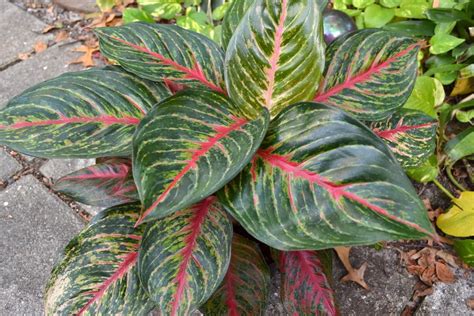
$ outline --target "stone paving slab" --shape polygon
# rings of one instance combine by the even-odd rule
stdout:
[[[16,172],[20,170],[21,170],[21,165],[13,158],[2,148],[0,148],[0,182],[6,180]]]
[[[78,218],[66,204],[50,194],[33,176],[26,176],[0,192],[0,229],[2,236],[0,243],[0,315],[42,315],[44,289],[51,270],[68,241],[83,228],[84,223]]]
[[[18,59],[18,54],[31,51],[36,41],[40,40],[44,42],[51,38],[51,35],[40,35],[42,30],[46,25],[35,17],[27,13],[21,9],[5,0],[0,0],[0,11],[1,15],[0,22],[0,41],[1,45],[0,54],[0,68],[7,64],[12,62]]]
[[[74,44],[72,45],[57,45],[49,48],[41,53],[37,54],[26,60],[12,66],[0,72],[0,109],[4,107],[8,100],[24,91],[26,89],[36,84],[59,75],[68,71],[76,71],[82,68],[77,65],[68,65],[70,62],[78,57],[78,53],[71,51],[80,44]]]
[[[40,172],[47,177],[48,177],[54,181],[61,177],[78,170],[89,166],[95,164],[95,159],[51,159],[40,168]]]
[[[352,315],[356,316],[365,315],[375,315],[374,312],[378,315],[400,315],[406,304],[410,301],[417,279],[406,272],[406,270],[400,263],[399,255],[397,251],[393,249],[388,249],[376,250],[372,247],[352,247],[350,256],[352,264],[356,268],[360,267],[364,262],[369,263],[365,273],[365,279],[371,290],[366,290],[362,288],[354,282],[344,282],[338,281],[347,273],[337,257],[333,266],[334,288],[338,305],[341,315]]]

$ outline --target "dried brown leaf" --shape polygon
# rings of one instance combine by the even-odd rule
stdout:
[[[96,46],[91,46],[81,45],[81,46],[75,49],[74,50],[74,51],[83,53],[83,55],[70,63],[71,64],[81,64],[85,67],[91,67],[95,65],[95,63],[93,60],[93,55],[97,50],[98,52],[98,47]]]
[[[436,275],[439,280],[446,283],[453,283],[455,280],[454,274],[448,266],[442,263],[438,262],[437,261],[435,265],[436,269]]]
[[[60,30],[56,35],[54,40],[56,43],[61,42],[69,38],[69,35],[67,31],[65,30]]]
[[[37,41],[34,46],[33,48],[35,52],[36,53],[40,53],[47,49],[48,46],[45,42],[41,41]]]
[[[351,247],[336,247],[335,250],[339,258],[343,264],[348,273],[348,274],[341,279],[342,282],[352,281],[358,284],[365,289],[370,289],[364,279],[364,274],[368,265],[366,261],[358,268],[353,268],[349,258],[350,252]]]
[[[474,310],[474,297],[471,297],[466,300],[466,304],[468,307],[469,308],[472,310]]]
[[[27,53],[29,52],[25,53],[19,53],[18,55],[18,59],[23,60],[21,61],[28,59],[30,57],[31,53]]]

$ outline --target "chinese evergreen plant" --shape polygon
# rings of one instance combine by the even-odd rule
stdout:
[[[270,278],[269,269],[256,241],[233,233],[233,225],[241,225],[254,239],[268,245],[282,273],[282,299],[290,315],[336,314],[333,294],[324,272],[327,253],[321,250],[341,246],[366,245],[385,240],[430,238],[436,236],[424,207],[402,168],[420,165],[430,155],[434,145],[435,121],[420,112],[401,109],[416,81],[418,41],[388,31],[367,29],[339,38],[325,50],[321,32],[321,12],[313,0],[234,0],[224,20],[222,40],[224,49],[202,35],[175,26],[138,23],[96,30],[102,54],[117,65],[65,74],[35,86],[11,100],[0,113],[0,143],[26,154],[50,158],[85,158],[108,157],[99,163],[59,179],[55,188],[83,203],[109,207],[93,218],[86,228],[68,244],[47,285],[45,314],[107,315],[111,314],[142,315],[156,309],[163,315],[187,315],[198,308],[207,315],[262,315],[268,298]]]

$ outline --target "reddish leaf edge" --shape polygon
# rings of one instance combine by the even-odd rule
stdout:
[[[234,273],[233,269],[234,269],[232,261],[232,259],[229,265],[227,273],[224,280],[225,284],[226,297],[225,304],[227,305],[228,309],[228,315],[231,316],[239,316],[237,299],[236,298],[234,287],[235,287],[236,276]]]
[[[282,251],[280,254],[280,271],[283,273],[287,273],[286,257],[289,255],[295,255],[297,260],[300,265],[305,277],[307,277],[306,281],[312,282],[313,286],[314,284],[312,294],[317,306],[321,302],[325,308],[329,315],[338,315],[337,311],[333,301],[327,296],[334,293],[332,289],[324,287],[325,278],[321,263],[315,251],[296,251],[286,252]],[[321,272],[322,276],[315,275],[313,268],[315,265],[321,267]],[[298,286],[303,281],[301,280]]]
[[[116,124],[127,125],[138,125],[142,119],[136,117],[126,116],[120,118],[108,115],[102,115],[95,117],[67,117],[60,115],[60,119],[47,120],[37,121],[22,121],[14,123],[10,125],[0,125],[0,129],[20,129],[28,127],[42,126],[61,125],[65,124],[86,123],[99,123],[107,126]]]
[[[281,53],[281,47],[283,40],[284,24],[287,16],[288,4],[288,0],[282,0],[281,9],[282,11],[279,20],[278,24],[275,31],[274,46],[273,52],[271,57],[269,61],[270,66],[267,70],[267,79],[268,84],[267,89],[264,94],[265,96],[265,105],[268,109],[272,107],[272,98],[275,81],[275,78]]]
[[[177,286],[171,305],[172,306],[171,315],[176,315],[178,310],[183,293],[188,282],[187,277],[187,269],[191,259],[196,260],[193,255],[193,251],[196,245],[197,240],[201,231],[201,227],[212,205],[216,201],[216,197],[210,196],[194,206],[193,208],[194,214],[187,226],[182,230],[190,233],[185,237],[184,241],[186,245],[181,251],[182,260],[178,268],[178,272],[175,279]]]
[[[93,168],[98,165],[94,165],[84,168],[87,170],[92,174],[87,174],[75,175],[73,174],[64,176],[59,180],[75,180],[98,179],[107,179],[122,178],[126,178],[130,170],[130,165],[126,163],[115,164],[115,167],[118,167],[119,171],[117,172],[103,172],[96,169],[98,168]]]
[[[395,135],[413,130],[431,127],[438,124],[435,123],[437,122],[431,122],[422,124],[414,125],[400,125],[392,129],[387,130],[383,130],[373,129],[374,133],[381,138],[388,140],[393,141]]]
[[[188,68],[181,65],[171,59],[167,58],[160,54],[152,51],[145,47],[138,45],[132,43],[114,36],[111,36],[111,38],[125,45],[133,48],[141,52],[148,54],[154,58],[159,59],[162,63],[171,67],[186,74],[185,78],[189,79],[193,79],[198,81],[212,90],[216,91],[227,96],[227,92],[219,86],[216,85],[208,80],[203,72],[201,67],[193,55],[194,60],[194,64],[193,68]]]
[[[137,263],[138,257],[138,251],[134,251],[124,256],[124,260],[119,264],[115,272],[108,278],[98,287],[96,291],[87,292],[82,294],[94,294],[92,298],[78,311],[77,315],[82,316],[89,308],[92,304],[102,298],[109,287],[116,282],[125,276],[133,267]],[[135,235],[127,235],[126,237],[134,239],[140,241],[142,236]],[[139,249],[138,248],[138,243],[135,248]]]
[[[318,91],[316,95],[313,100],[316,102],[322,102],[326,101],[331,97],[341,92],[345,89],[353,88],[357,84],[363,82],[368,79],[375,74],[388,67],[397,60],[405,55],[412,50],[418,47],[422,47],[426,45],[425,41],[420,41],[416,43],[409,46],[395,55],[380,63],[372,64],[370,68],[364,72],[358,74],[352,78],[348,77],[346,79],[343,83],[335,86],[326,91]]]
[[[200,143],[199,149],[192,150],[193,154],[191,158],[184,167],[175,177],[171,182],[161,194],[150,207],[143,212],[141,216],[136,223],[135,226],[136,227],[144,222],[143,221],[166,197],[169,193],[177,184],[184,176],[190,170],[195,167],[199,159],[203,156],[212,148],[219,145],[219,141],[224,138],[230,133],[234,131],[239,130],[241,127],[249,122],[247,119],[231,116],[234,123],[229,126],[214,126],[215,135]]]
[[[272,148],[262,150],[258,150],[256,155],[272,166],[278,168],[292,176],[306,179],[311,183],[315,183],[328,191],[334,200],[339,201],[342,196],[356,202],[361,205],[378,214],[386,217],[401,224],[405,225],[431,237],[435,241],[439,242],[439,236],[435,233],[430,232],[417,224],[408,221],[397,217],[391,214],[383,208],[373,204],[359,196],[353,193],[347,191],[344,189],[352,185],[338,185],[316,173],[303,169],[299,164],[292,161],[290,157],[274,154]],[[291,191],[289,191],[290,199],[290,204],[293,199]]]

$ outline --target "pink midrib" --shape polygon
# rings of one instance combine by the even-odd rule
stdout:
[[[235,276],[233,270],[232,261],[229,266],[225,280],[226,298],[225,302],[228,308],[228,315],[231,316],[238,316],[239,314],[238,309],[238,305],[235,294],[234,285]]]
[[[135,225],[135,227],[141,224],[144,218],[149,214],[165,199],[168,194],[177,184],[184,176],[186,173],[196,166],[197,161],[203,156],[222,139],[228,135],[228,134],[241,128],[245,124],[249,122],[245,119],[241,118],[233,117],[234,123],[229,126],[218,126],[213,129],[218,133],[214,136],[209,138],[204,142],[201,143],[199,148],[193,154],[191,158],[185,166],[177,175],[157,199],[142,215]]]
[[[128,174],[129,170],[129,166],[127,165],[119,165],[121,166],[116,166],[120,169],[119,170],[118,172],[109,172],[109,173],[96,170],[93,168],[86,168],[93,174],[86,174],[67,176],[62,178],[61,180],[76,180],[99,179],[108,179],[125,178]]]
[[[408,126],[409,125],[402,126],[398,126],[395,128],[390,130],[376,131],[374,132],[380,137],[388,140],[393,139],[393,136],[397,134],[406,132],[412,130],[430,127],[436,124],[431,122],[430,123]]]
[[[130,252],[125,258],[119,266],[112,276],[111,276],[104,282],[102,284],[94,295],[81,309],[77,314],[79,316],[83,315],[91,305],[102,297],[110,286],[115,282],[120,279],[134,266],[137,261],[138,252]]]
[[[275,167],[277,167],[286,172],[293,174],[293,176],[305,179],[312,183],[315,183],[329,192],[332,197],[336,200],[339,200],[341,196],[347,198],[360,204],[377,213],[397,222],[412,228],[430,236],[434,239],[438,240],[437,236],[423,228],[417,224],[408,221],[397,217],[391,214],[383,208],[373,204],[361,197],[353,193],[344,190],[345,186],[343,185],[337,185],[320,175],[304,169],[299,166],[299,164],[291,161],[286,157],[278,155],[272,153],[271,149],[267,150],[259,150],[256,154],[266,162]]]
[[[284,27],[284,23],[286,19],[287,13],[287,0],[282,0],[281,9],[282,11],[280,16],[278,25],[275,31],[274,48],[272,55],[269,61],[271,67],[267,70],[268,84],[267,89],[265,93],[265,104],[267,108],[271,108],[273,102],[272,98],[275,82],[275,78],[281,53],[281,48],[283,37]]]
[[[136,125],[140,123],[140,119],[135,117],[128,116],[120,118],[108,115],[102,115],[95,117],[62,117],[59,119],[45,120],[41,121],[27,122],[18,122],[11,125],[0,125],[0,129],[19,129],[27,127],[41,126],[58,125],[66,124],[83,123],[100,123],[106,125],[120,124],[123,125]]]
[[[316,297],[317,301],[316,304],[319,304],[319,300],[321,301],[329,315],[335,315],[336,311],[335,307],[331,299],[327,295],[332,291],[322,286],[325,281],[324,277],[318,278],[312,268],[312,265],[316,265],[316,264],[320,266],[320,262],[312,262],[310,257],[316,254],[312,254],[308,251],[296,251],[296,255],[299,262],[300,262],[301,268],[309,278],[313,286],[313,291],[319,293]]]
[[[383,62],[378,64],[373,64],[368,70],[357,75],[351,78],[347,77],[345,81],[341,84],[335,86],[324,92],[317,95],[314,99],[314,101],[319,102],[324,102],[332,96],[340,92],[345,89],[352,88],[356,84],[362,82],[366,80],[373,75],[388,67],[399,58],[406,54],[415,47],[420,46],[420,42],[409,46],[395,55],[389,58]]]
[[[193,254],[194,247],[201,231],[201,227],[209,211],[211,206],[215,202],[215,197],[212,196],[207,198],[195,206],[194,211],[195,213],[188,226],[190,234],[185,237],[184,241],[186,245],[181,251],[182,261],[178,268],[178,272],[174,281],[177,285],[176,291],[172,303],[172,309],[171,314],[172,316],[176,315],[179,307],[180,301],[187,283],[187,269]]]
[[[174,61],[158,53],[152,51],[145,47],[138,45],[132,43],[117,37],[110,37],[125,45],[129,46],[139,51],[147,54],[155,58],[160,60],[162,63],[171,67],[178,71],[185,73],[187,78],[196,80],[213,90],[226,95],[226,92],[220,87],[216,85],[208,80],[196,60],[195,63],[195,67],[191,69],[181,65]]]

